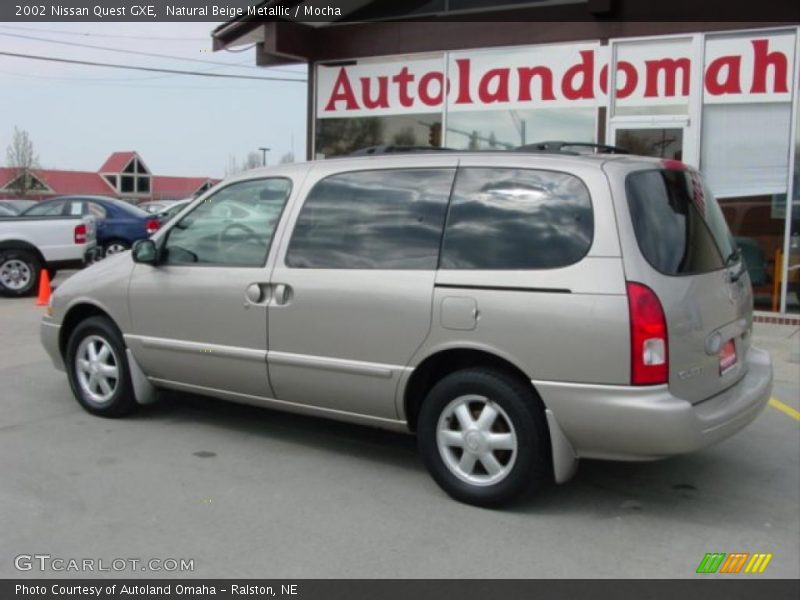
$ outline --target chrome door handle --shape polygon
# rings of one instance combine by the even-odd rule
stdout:
[[[245,289],[246,307],[248,303],[253,304],[260,304],[265,302],[266,298],[266,292],[267,284],[256,283],[252,283]]]
[[[284,284],[276,284],[273,288],[273,292],[272,297],[274,301],[274,304],[281,306],[286,305],[291,301],[293,295],[291,286]]]

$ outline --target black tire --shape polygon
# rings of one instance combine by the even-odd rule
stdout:
[[[103,252],[104,256],[112,255],[121,251],[127,250],[131,248],[131,245],[128,241],[120,239],[113,239],[105,243],[103,247]],[[115,248],[122,248],[120,250]],[[113,250],[110,252],[109,250]]]
[[[418,445],[424,462],[433,478],[443,490],[455,499],[468,504],[486,507],[498,506],[541,488],[552,480],[552,463],[548,432],[543,404],[531,386],[515,377],[497,370],[481,368],[471,368],[452,373],[441,380],[431,389],[421,407],[418,420]],[[486,481],[473,483],[464,479],[468,473],[457,474],[458,465],[449,466],[443,454],[447,454],[453,460],[458,460],[459,447],[440,449],[436,439],[440,420],[459,429],[447,432],[463,436],[464,444],[462,454],[468,451],[466,445],[474,445],[485,452],[488,446],[482,446],[495,429],[486,431],[487,438],[478,436],[478,440],[468,438],[455,415],[447,419],[443,414],[450,412],[452,406],[464,403],[466,397],[480,397],[491,405],[498,415],[491,427],[502,426],[500,433],[506,431],[516,436],[516,450],[489,450],[506,473],[493,484],[489,478],[493,476],[484,466],[481,458],[476,459],[473,477],[487,477]],[[481,410],[486,404],[480,400],[467,403],[469,411]],[[470,413],[476,419],[480,414]],[[482,468],[486,475],[479,473]]]
[[[134,394],[122,336],[114,324],[106,317],[91,317],[78,324],[68,340],[65,360],[67,373],[72,391],[80,405],[89,413],[100,416],[114,418],[127,415],[138,407]],[[83,343],[92,344],[95,349],[103,347],[99,345],[100,341],[109,347],[113,361],[104,361],[116,365],[117,375],[114,385],[106,380],[112,390],[108,397],[98,401],[98,397],[104,395],[104,390],[95,384],[87,389],[85,379],[82,379],[77,360],[79,354],[85,358]],[[92,386],[96,396],[92,397]]]
[[[37,293],[42,265],[37,255],[30,251],[21,249],[0,250],[0,294],[11,297],[20,297]],[[22,266],[21,270],[15,266]]]

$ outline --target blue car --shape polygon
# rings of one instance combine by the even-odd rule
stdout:
[[[91,215],[96,218],[96,228],[97,242],[106,256],[129,249],[135,241],[146,238],[159,229],[161,223],[158,218],[133,205],[117,199],[101,196],[62,196],[37,203],[23,212],[21,216],[44,216]]]

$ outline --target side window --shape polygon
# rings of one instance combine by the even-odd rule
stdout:
[[[398,169],[350,172],[331,176],[317,183],[306,199],[295,226],[285,259],[286,265],[295,268],[341,269],[397,269],[436,270],[439,248],[449,195],[455,169]]]
[[[243,266],[255,267],[264,265],[275,229],[291,189],[291,181],[282,177],[238,182],[223,188],[197,206],[170,229],[162,249],[162,259],[165,264],[197,264]]]
[[[105,208],[101,205],[94,202],[88,201],[84,203],[84,214],[93,216],[97,219],[107,219],[107,212]]]
[[[458,269],[548,269],[568,266],[581,260],[589,250],[593,236],[593,212],[589,192],[581,180],[574,176],[558,172],[522,169],[465,168],[458,170],[442,247],[441,268]]]
[[[25,212],[25,216],[61,216],[63,213],[65,202],[63,201],[54,201],[40,204],[33,206]]]

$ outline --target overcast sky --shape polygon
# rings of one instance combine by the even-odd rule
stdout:
[[[98,67],[62,64],[0,56],[0,164],[5,165],[5,152],[16,126],[29,132],[43,168],[96,171],[112,151],[137,150],[154,175],[223,176],[231,154],[241,163],[247,154],[261,146],[271,147],[267,162],[273,164],[293,147],[298,161],[305,157],[306,83],[236,80],[128,71]],[[210,33],[217,23],[0,23],[0,51],[119,64],[256,76],[272,76],[305,79],[305,67],[256,68],[253,48],[240,53],[212,52]],[[225,63],[225,66],[129,54],[56,43],[65,42]],[[12,36],[43,38],[35,40]]]

